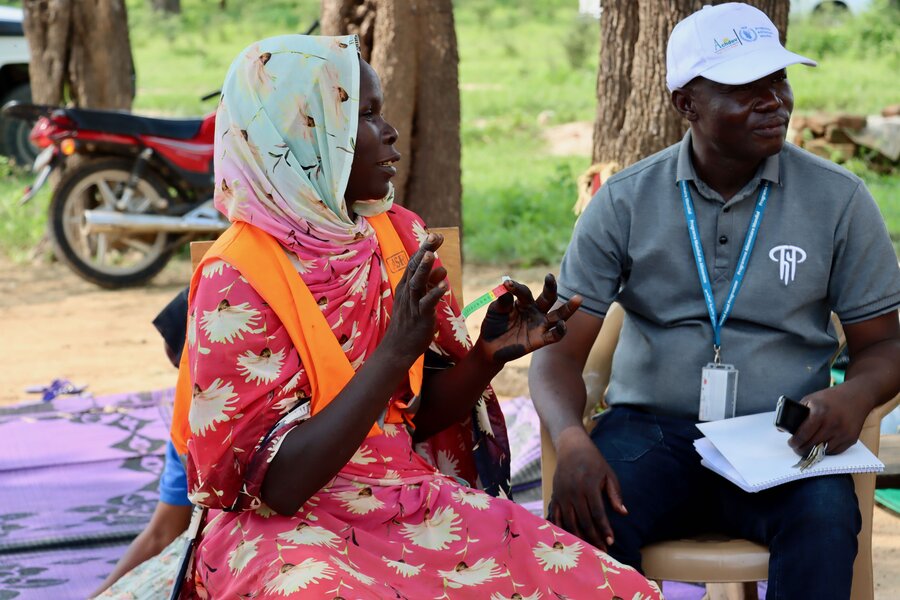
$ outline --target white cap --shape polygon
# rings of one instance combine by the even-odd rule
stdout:
[[[754,7],[741,3],[727,3],[714,6],[707,5],[678,23],[670,35],[667,48],[667,66],[666,83],[670,91],[680,88],[698,76],[723,84],[738,85],[754,81],[791,65],[800,63],[811,66],[817,66],[815,61],[786,50],[780,43],[777,29],[765,13]]]

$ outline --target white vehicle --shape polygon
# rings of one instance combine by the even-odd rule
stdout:
[[[24,14],[20,8],[0,7],[0,106],[10,101],[31,102],[31,92],[29,74],[30,53],[24,34],[22,23]],[[0,116],[0,153],[10,156],[20,165],[29,165],[34,161],[37,151],[28,138],[32,124],[16,119],[8,119]]]
[[[602,13],[601,0],[579,0],[579,14],[583,16],[587,16],[599,19]]]

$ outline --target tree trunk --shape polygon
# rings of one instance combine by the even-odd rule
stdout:
[[[593,142],[593,163],[602,163],[616,161],[618,156],[618,144],[626,114],[626,103],[630,95],[631,87],[631,76],[639,27],[637,4],[632,0],[605,0],[600,19],[600,33],[601,37],[599,65],[597,83],[597,114],[594,125]],[[615,48],[615,51],[605,52],[603,48]]]
[[[668,37],[675,24],[705,4],[702,0],[673,0],[664,4],[653,0],[604,0],[601,18],[601,46],[597,85],[598,109],[594,128],[593,163],[615,164],[622,168],[679,141],[687,127],[671,105],[669,93],[665,85],[665,60]],[[783,42],[786,36],[789,0],[748,0],[768,14],[779,30]],[[720,4],[728,0],[714,0],[712,4]]]
[[[371,42],[363,45],[363,52],[378,74],[382,84],[385,118],[398,130],[398,139],[395,145],[404,158],[397,164],[398,173],[393,179],[397,200],[411,210],[416,200],[409,195],[407,183],[412,169],[418,157],[413,155],[414,124],[419,107],[416,99],[417,83],[420,60],[417,36],[408,33],[416,28],[417,17],[409,3],[398,1],[379,2],[377,12],[368,13],[373,16],[368,38]]]
[[[637,50],[633,63],[631,92],[626,105],[626,114],[617,148],[620,165],[631,164],[676,142],[683,136],[686,126],[670,103],[670,95],[665,86],[666,67],[665,60],[668,37],[675,25],[685,16],[694,10],[695,0],[672,0],[663,4],[653,0],[639,0],[638,5],[638,16],[640,27],[636,44]]]
[[[133,59],[131,52],[126,9],[124,0],[80,0],[74,3],[73,18],[69,83],[72,97],[77,106],[105,109],[131,109],[135,88]]]
[[[380,77],[385,99],[385,117],[399,130],[397,148],[403,154],[394,183],[398,202],[416,212],[431,226],[457,226],[461,225],[460,107],[457,46],[451,0],[323,0],[322,29],[324,34],[356,33],[360,35],[361,49]]]
[[[69,0],[25,0],[23,7],[24,14],[23,27],[30,50],[31,60],[29,71],[33,101],[40,104],[62,105],[64,88],[67,81],[69,57],[69,25],[71,20],[72,4]]]
[[[321,21],[321,28],[323,35],[332,35],[355,34],[359,36],[361,54],[366,61],[370,63],[374,40],[374,33],[376,16],[380,10],[393,9],[394,0],[322,0]]]
[[[151,0],[151,5],[153,10],[170,14],[180,14],[181,10],[181,4],[180,0]]]
[[[451,0],[432,0],[428,13],[420,13],[416,27],[418,68],[414,78],[418,81],[409,155],[411,159],[409,176],[405,183],[403,196],[405,204],[435,226],[461,226],[461,177],[460,102],[458,71],[459,60]],[[403,103],[399,97],[396,103]]]
[[[69,98],[78,107],[105,109],[130,109],[134,95],[134,70],[129,38],[125,0],[24,0],[24,28],[32,55],[30,74],[34,102],[55,105],[63,104]]]

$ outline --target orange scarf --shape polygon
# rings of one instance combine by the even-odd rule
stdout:
[[[349,382],[355,372],[311,293],[277,241],[267,233],[247,223],[239,222],[228,228],[212,246],[194,272],[190,285],[189,304],[193,300],[203,267],[206,263],[222,259],[238,270],[281,320],[301,358],[302,364],[308,375],[312,390],[311,411],[313,415],[328,405]],[[383,213],[367,219],[375,231],[394,294],[408,262],[408,255],[387,214]],[[180,362],[171,432],[172,441],[178,453],[185,456],[190,435],[189,415],[193,392],[187,347]],[[423,375],[424,356],[419,356],[409,371],[410,386],[414,395],[420,395]],[[389,404],[385,422],[398,423],[408,420],[403,403],[396,402]],[[374,423],[368,436],[381,434],[381,429]]]

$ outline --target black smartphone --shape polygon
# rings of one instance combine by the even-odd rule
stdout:
[[[807,406],[782,394],[777,401],[775,415],[775,427],[780,430],[787,432],[793,435],[808,416],[810,411]]]

